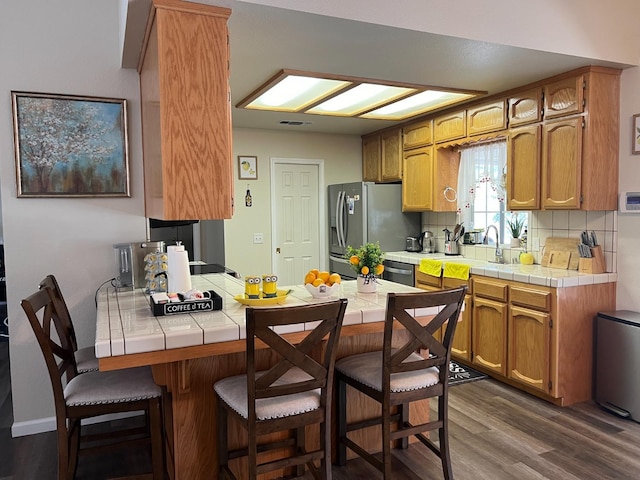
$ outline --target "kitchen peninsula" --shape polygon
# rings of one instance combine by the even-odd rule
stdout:
[[[148,298],[141,290],[118,291],[111,287],[101,289],[98,296],[96,339],[95,347],[101,370],[109,370],[151,364],[156,382],[165,387],[164,408],[167,462],[171,478],[192,480],[210,478],[217,467],[215,444],[215,399],[213,385],[218,379],[245,372],[245,306],[235,301],[234,296],[245,292],[244,282],[226,274],[210,274],[192,277],[193,287],[203,290],[213,290],[223,298],[223,309],[216,311],[155,317],[151,311]],[[376,294],[357,294],[355,281],[343,282],[337,296],[348,299],[337,357],[373,350],[380,345],[386,304],[386,293],[420,291],[415,288],[381,280]],[[283,307],[324,301],[312,298],[303,286],[293,286]],[[349,397],[349,415],[361,416],[376,406],[363,398]],[[307,333],[303,331],[286,331],[287,338],[293,342],[300,341]],[[258,353],[263,366],[273,361],[267,350]],[[229,425],[230,436],[237,434],[244,435],[242,429]],[[246,441],[241,437],[229,439],[232,446]],[[428,416],[428,406],[425,402],[425,410],[417,413],[422,418]],[[428,317],[434,313],[426,309],[420,315]]]

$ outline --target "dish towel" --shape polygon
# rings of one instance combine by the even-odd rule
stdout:
[[[443,263],[441,260],[427,259],[421,259],[419,266],[419,271],[425,274],[437,277],[440,277],[442,272],[442,267]]]
[[[464,280],[468,280],[470,271],[470,265],[463,264],[459,263],[453,263],[447,262],[444,267],[443,277],[459,279]]]

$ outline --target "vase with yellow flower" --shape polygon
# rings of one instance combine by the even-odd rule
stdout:
[[[348,246],[345,253],[345,258],[348,259],[352,269],[357,273],[357,291],[361,293],[374,293],[377,289],[377,278],[381,275],[384,270],[383,260],[384,255],[378,242],[374,243],[367,243],[357,248]]]

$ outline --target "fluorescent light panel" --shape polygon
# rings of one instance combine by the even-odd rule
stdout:
[[[391,120],[403,120],[423,113],[466,100],[487,92],[445,89],[409,84],[397,84],[375,80],[288,70],[281,70],[278,74],[238,104],[237,108],[243,108],[298,113]]]

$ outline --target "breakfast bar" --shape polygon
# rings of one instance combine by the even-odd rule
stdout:
[[[215,380],[245,372],[245,306],[234,300],[235,295],[244,294],[244,282],[226,274],[210,274],[192,277],[193,287],[202,290],[213,290],[222,297],[222,310],[155,317],[151,310],[148,296],[141,290],[119,291],[111,287],[101,289],[98,296],[96,340],[95,348],[101,371],[148,365],[152,367],[155,381],[166,388],[164,406],[167,467],[172,479],[210,479],[217,466],[215,446],[215,398],[213,387]],[[336,296],[348,299],[338,353],[338,357],[380,348],[387,293],[419,291],[415,288],[379,279],[376,294],[358,294],[355,281],[343,281]],[[313,298],[303,286],[292,286],[282,307],[325,301]],[[349,403],[350,415],[363,418],[366,413],[375,411],[375,403],[368,404],[367,399],[359,397]],[[305,330],[283,332],[291,342],[300,341],[306,334]],[[241,435],[241,430],[230,425],[231,441],[239,444],[246,441]],[[260,352],[260,360],[265,366],[273,361],[266,350]],[[435,313],[426,310],[418,315],[428,317]],[[426,405],[425,410],[416,413],[422,417],[429,414]]]

